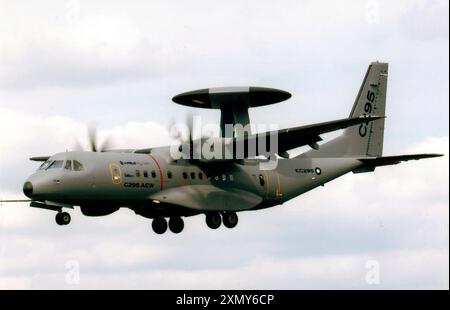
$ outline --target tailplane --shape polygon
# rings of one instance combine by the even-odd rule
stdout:
[[[395,165],[405,161],[425,159],[429,158],[440,157],[444,154],[411,154],[409,155],[388,156],[384,157],[382,156],[374,158],[369,158],[365,157],[358,160],[365,164],[352,171],[355,173],[359,173],[370,172],[374,171],[376,167],[382,166]]]

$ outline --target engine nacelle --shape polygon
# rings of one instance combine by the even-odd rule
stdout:
[[[86,206],[80,206],[81,211],[83,215],[88,216],[94,217],[99,216],[105,216],[111,214],[115,212],[120,208],[116,206],[111,206],[91,205],[88,206],[84,205]]]

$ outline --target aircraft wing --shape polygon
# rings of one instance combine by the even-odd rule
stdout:
[[[220,188],[210,185],[189,185],[185,186],[167,189],[154,194],[149,197],[151,200],[166,204],[170,204],[197,210],[206,211],[238,211],[250,209],[258,205],[263,199],[257,195],[247,191],[233,188]]]
[[[414,154],[410,155],[388,156],[383,157],[369,158],[362,158],[358,160],[370,166],[375,167],[380,166],[393,165],[401,163],[402,161],[417,160],[428,158],[439,157],[444,155],[441,154]]]
[[[287,150],[306,145],[309,145],[314,148],[318,148],[317,142],[322,140],[319,134],[322,134],[346,128],[352,126],[370,122],[379,119],[384,118],[384,116],[362,116],[358,117],[348,118],[326,122],[297,127],[290,128],[237,137],[233,138],[230,142],[225,143],[224,148],[233,149],[233,154],[230,158],[224,159],[218,159],[208,160],[202,159],[198,161],[207,164],[213,164],[217,165],[221,162],[232,162],[236,159],[244,159],[250,157],[262,155],[268,157],[272,153],[276,153],[283,156]],[[278,149],[261,154],[258,149],[258,143],[266,142],[267,150],[271,140],[276,134],[278,141]],[[139,153],[148,154],[159,148],[134,150],[134,153]],[[243,150],[238,152],[237,150]]]
[[[263,140],[271,138],[269,136],[278,135],[278,149],[277,153],[281,155],[288,150],[306,145],[316,148],[318,147],[317,142],[323,139],[318,135],[338,130],[383,118],[385,116],[362,116],[360,117],[346,118],[327,122],[319,123],[303,126],[284,129],[268,132],[250,135],[246,137],[239,138],[235,138],[233,142],[234,144],[234,149],[235,151],[240,144],[244,145],[244,149],[248,145],[257,145]],[[252,154],[249,156],[266,155],[268,154]],[[249,154],[245,151],[245,158]],[[271,145],[267,142],[267,148]]]

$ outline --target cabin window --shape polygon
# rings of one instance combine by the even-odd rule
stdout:
[[[82,164],[78,161],[77,160],[73,160],[73,170],[76,171],[80,171],[84,170],[84,168]]]
[[[191,175],[191,179],[195,179],[195,172],[191,172],[190,175]]]
[[[156,172],[154,171],[151,172],[152,178],[156,178]]]
[[[217,177],[216,175],[214,178],[215,181],[218,181],[219,179],[218,175]]]
[[[65,164],[65,165],[64,169],[67,170],[72,170],[72,160],[67,160]]]
[[[148,178],[148,173],[145,169],[143,172],[143,176],[146,178]]]
[[[136,170],[136,177],[138,177],[139,179],[140,175],[140,171],[138,170]]]
[[[261,186],[264,186],[265,184],[264,176],[261,174],[259,176],[259,182]]]
[[[229,176],[229,180],[232,181],[234,181],[234,177],[231,173]]]
[[[183,178],[186,179],[188,178],[188,176],[186,172],[183,172]]]
[[[198,177],[201,181],[203,178],[203,174],[201,172],[198,174]]]
[[[170,171],[167,172],[167,176],[170,180],[172,177],[172,172]]]
[[[222,181],[226,181],[226,179],[227,179],[225,174],[222,174]]]
[[[51,163],[47,169],[53,169],[62,168],[63,166],[64,161],[62,160],[57,160],[52,163]]]

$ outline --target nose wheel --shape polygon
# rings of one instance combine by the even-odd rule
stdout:
[[[56,215],[55,220],[58,225],[68,225],[70,223],[71,219],[71,217],[69,213],[65,212],[58,212]]]

